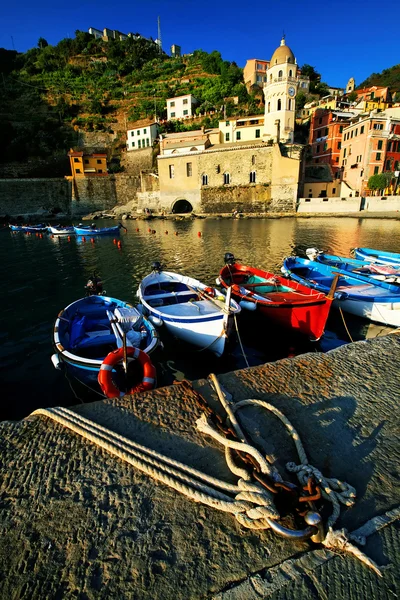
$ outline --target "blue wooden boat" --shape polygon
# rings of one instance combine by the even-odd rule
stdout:
[[[202,350],[208,350],[218,357],[222,356],[227,341],[230,335],[234,330],[234,316],[240,312],[241,308],[231,297],[231,287],[227,293],[226,298],[216,289],[205,285],[196,279],[179,274],[162,270],[159,263],[154,263],[152,273],[148,275],[141,281],[137,294],[143,307],[144,313],[158,326],[164,325],[174,336]]]
[[[44,233],[48,231],[48,229],[47,225],[43,224],[40,224],[36,225],[24,225],[20,226],[14,225],[10,225],[10,229],[13,231],[19,231],[27,233]]]
[[[391,283],[400,284],[400,264],[398,267],[390,265],[382,265],[345,257],[327,254],[315,248],[310,248],[306,250],[307,257],[311,260],[316,260],[316,261],[347,272],[362,275],[376,281],[384,281]]]
[[[398,327],[400,326],[400,286],[386,282],[373,280],[369,277],[349,272],[330,265],[294,256],[286,258],[283,263],[282,272],[291,279],[302,283],[327,294],[330,288],[336,273],[339,274],[335,295],[334,306],[339,307],[345,311],[372,321]]]
[[[356,258],[364,261],[371,262],[379,264],[396,265],[400,265],[400,253],[389,252],[368,248],[354,248],[353,251]]]
[[[107,396],[111,397],[125,393],[133,393],[132,383],[129,379],[130,356],[135,357],[136,348],[141,351],[139,358],[140,364],[153,353],[159,344],[159,336],[153,325],[137,309],[127,302],[112,297],[100,295],[89,295],[70,304],[59,313],[53,327],[53,344],[55,352],[51,359],[56,368],[65,368],[68,374],[95,390],[100,391],[98,380],[100,370],[106,370],[114,378],[121,393],[109,395],[105,389],[100,390]],[[126,349],[124,361],[128,378],[119,363]],[[137,372],[134,387],[138,382]],[[102,366],[107,359],[106,365]]]
[[[74,230],[77,235],[82,236],[105,235],[119,235],[120,231],[121,225],[111,226],[113,227],[97,228],[93,223],[92,225],[86,226],[79,225],[78,227],[74,226]]]

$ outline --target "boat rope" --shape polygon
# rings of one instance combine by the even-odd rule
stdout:
[[[244,350],[241,339],[237,322],[236,313],[233,313],[233,315],[237,336],[242,353],[244,359],[247,367],[249,367],[250,366],[245,353]]]
[[[68,428],[132,465],[153,478],[165,484],[195,501],[234,515],[240,524],[246,527],[256,529],[266,529],[270,527],[269,520],[280,518],[273,502],[272,495],[259,484],[240,479],[236,485],[228,483],[206,474],[130,440],[66,408],[56,407],[35,410],[29,417],[39,415],[48,417]]]
[[[343,323],[349,338],[351,342],[355,342],[354,341],[350,333],[344,318],[343,312],[341,307],[339,305],[339,311],[341,315]]]
[[[293,440],[300,460],[299,466],[292,462],[286,464],[287,470],[296,474],[301,485],[306,486],[311,475],[319,483],[323,497],[332,503],[333,511],[327,522],[328,531],[321,543],[329,549],[349,552],[381,576],[381,571],[374,561],[368,557],[349,540],[360,541],[343,529],[334,531],[333,527],[340,515],[340,504],[350,507],[354,505],[356,496],[356,489],[349,484],[334,478],[327,478],[315,467],[309,464],[307,456],[298,433],[286,416],[274,406],[264,401],[257,399],[246,399],[233,404],[229,402],[223,392],[215,375],[211,373],[210,377],[214,385],[221,403],[227,413],[230,423],[240,438],[243,434],[234,413],[244,407],[258,405],[273,413],[285,425]],[[272,461],[272,457],[265,458]],[[216,438],[215,434],[209,434]]]

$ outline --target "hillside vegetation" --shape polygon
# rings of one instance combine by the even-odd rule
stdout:
[[[385,87],[389,87],[392,93],[396,92],[399,99],[400,97],[400,64],[399,64],[384,70],[380,73],[373,73],[365,80],[356,87],[359,89],[361,89],[375,85]]]
[[[198,50],[188,57],[172,58],[161,52],[153,42],[142,38],[136,39],[102,41],[85,32],[77,31],[74,39],[63,39],[55,46],[49,46],[44,38],[39,38],[38,47],[21,54],[0,48],[0,69],[2,73],[4,93],[0,95],[0,124],[3,134],[3,143],[0,149],[0,160],[23,160],[30,156],[46,157],[57,152],[64,152],[77,139],[76,131],[124,132],[128,122],[152,116],[165,117],[166,98],[192,93],[199,101],[197,114],[217,110],[225,103],[227,114],[262,113],[261,96],[249,95],[243,83],[242,70],[235,64],[223,60],[219,52],[208,53]],[[238,95],[239,105],[224,99]],[[168,124],[169,131],[183,126],[178,123]],[[204,125],[215,125],[208,116]]]

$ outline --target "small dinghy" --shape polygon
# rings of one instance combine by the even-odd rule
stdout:
[[[400,253],[387,252],[379,250],[368,248],[359,248],[359,247],[352,250],[355,257],[360,260],[379,264],[400,266]]]
[[[159,345],[159,337],[154,327],[133,305],[118,299],[101,295],[90,295],[72,303],[60,312],[54,324],[53,341],[55,352],[51,359],[56,369],[65,366],[68,373],[98,392],[100,387],[103,394],[108,397],[113,397],[154,388],[156,381],[156,372],[149,356]],[[142,379],[135,373],[135,379],[131,382],[130,365],[135,358],[142,368]],[[92,279],[88,284],[89,293],[97,288]]]
[[[144,312],[154,324],[160,326],[164,324],[169,331],[178,338],[198,348],[211,351],[218,357],[223,354],[228,337],[233,330],[233,319],[241,310],[237,303],[230,299],[230,292],[225,298],[214,288],[208,287],[196,279],[175,273],[162,270],[159,262],[153,264],[153,271],[141,281],[137,294],[143,307]]]
[[[226,289],[230,289],[242,308],[252,311],[286,328],[300,333],[315,341],[320,339],[323,334],[333,298],[333,294],[327,296],[304,285],[256,268],[239,264],[232,253],[226,253],[224,257],[225,265],[220,271],[219,282]]]
[[[93,222],[90,226],[86,226],[80,225],[78,227],[74,226],[74,230],[77,235],[82,236],[105,235],[120,235],[120,229],[122,228],[126,229],[120,224],[111,227],[97,228]]]
[[[298,257],[293,256],[285,259],[282,268],[282,273],[293,280],[325,293],[329,290],[335,277],[339,277],[336,288],[334,306],[357,316],[379,323],[400,327],[400,286],[382,281],[377,281],[361,274],[348,272],[337,267]]]
[[[53,226],[48,226],[48,230],[50,234],[57,236],[66,235],[75,235],[75,230],[73,226],[66,226],[57,225]]]
[[[47,225],[43,224],[39,224],[37,225],[24,225],[20,226],[14,225],[10,225],[10,229],[13,231],[19,231],[27,233],[47,233],[48,229]]]

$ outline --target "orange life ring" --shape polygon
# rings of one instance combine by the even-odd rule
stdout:
[[[104,394],[109,398],[119,397],[125,395],[125,393],[120,391],[112,381],[112,371],[114,366],[123,359],[124,351],[122,347],[109,353],[103,361],[98,374],[98,382]],[[132,394],[148,390],[153,389],[156,381],[156,370],[150,359],[149,355],[140,349],[128,346],[127,349],[127,356],[138,360],[143,369],[143,378],[141,382],[129,390],[127,394]]]

